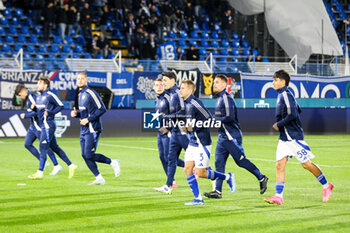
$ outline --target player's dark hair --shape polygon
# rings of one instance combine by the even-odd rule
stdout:
[[[217,78],[219,78],[220,79],[226,83],[228,83],[228,79],[226,75],[222,74],[218,74],[214,77]]]
[[[39,79],[39,81],[43,81],[45,85],[46,83],[48,89],[50,86],[50,82],[49,78],[41,76]]]
[[[20,83],[16,86],[15,91],[15,95],[18,95],[23,89],[27,89],[26,88],[24,83]]]
[[[196,88],[196,87],[195,83],[191,80],[185,80],[181,82],[183,83],[181,84],[186,84],[193,90],[193,94],[195,92]]]
[[[277,78],[285,80],[286,87],[287,85],[288,87],[290,80],[290,75],[284,70],[278,70],[280,71],[276,71],[273,76],[273,78]]]
[[[160,82],[158,81],[162,82],[164,80],[160,77],[159,77],[153,81],[156,82]]]
[[[171,72],[164,72],[163,71],[162,76],[165,76],[169,78],[170,79],[174,79],[176,82],[176,74],[174,72],[170,71]]]

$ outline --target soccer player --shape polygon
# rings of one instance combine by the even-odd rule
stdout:
[[[226,180],[229,185],[232,193],[235,188],[234,176],[230,173],[226,174],[210,169],[210,154],[212,141],[210,135],[210,126],[205,126],[204,122],[213,120],[210,113],[204,106],[202,102],[197,98],[193,94],[195,90],[195,85],[193,81],[189,80],[182,81],[180,92],[182,97],[185,101],[186,109],[186,115],[185,130],[189,139],[189,144],[185,153],[185,166],[184,170],[189,185],[195,197],[192,202],[185,203],[185,205],[203,205],[204,202],[199,191],[198,183],[194,174],[193,173],[193,168],[196,167],[195,171],[197,176],[213,180],[220,179],[221,181]]]
[[[107,111],[104,104],[99,96],[95,91],[88,87],[88,78],[86,72],[80,72],[77,77],[77,85],[80,91],[79,92],[78,102],[79,108],[78,110],[74,108],[71,112],[71,117],[80,117],[81,130],[80,137],[81,152],[84,159],[88,167],[94,175],[96,179],[89,185],[104,185],[105,181],[98,169],[96,162],[103,163],[111,165],[117,178],[120,174],[119,160],[112,160],[102,154],[96,153],[98,143],[102,130],[103,130],[101,116]]]
[[[25,113],[21,113],[20,116],[23,119],[31,118],[31,123],[28,129],[25,139],[25,148],[30,152],[39,160],[40,160],[40,154],[38,150],[33,146],[33,144],[36,139],[40,139],[41,129],[39,126],[38,119],[37,115],[35,111],[31,110],[31,105],[36,103],[36,99],[37,95],[26,88],[24,84],[18,84],[15,90],[15,94],[19,96],[22,100],[26,100],[27,102],[27,112]],[[49,149],[48,154],[50,158],[54,165],[53,171],[49,174],[51,175],[55,175],[62,170],[62,167],[59,165],[53,152],[51,149]],[[48,166],[48,162],[46,162],[45,166]]]
[[[274,196],[264,199],[267,203],[282,205],[283,203],[283,191],[285,183],[285,168],[289,157],[294,157],[299,160],[302,166],[313,174],[323,187],[323,203],[327,202],[331,196],[331,192],[334,187],[332,183],[328,183],[325,176],[317,165],[309,160],[315,157],[311,151],[310,148],[304,140],[304,135],[300,118],[301,108],[297,103],[293,95],[288,88],[290,77],[288,73],[284,70],[275,71],[273,78],[273,87],[278,93],[276,109],[276,122],[273,126],[273,129],[280,132],[279,141],[276,153],[276,193]]]
[[[233,98],[226,90],[228,80],[226,76],[221,74],[215,76],[213,87],[213,91],[217,98],[215,113],[215,119],[222,122],[219,132],[217,145],[215,153],[215,163],[216,171],[224,173],[226,164],[229,154],[232,156],[236,164],[252,173],[258,180],[260,184],[260,194],[263,194],[267,188],[268,177],[262,174],[256,166],[251,161],[246,158],[242,143],[242,134],[237,115],[237,110],[235,102]],[[222,180],[216,180],[216,189],[209,193],[205,193],[203,194],[209,198],[222,198]]]
[[[168,194],[172,194],[172,186],[177,166],[184,167],[184,161],[178,158],[182,149],[186,149],[188,145],[189,140],[186,136],[186,133],[182,131],[177,127],[171,127],[171,134],[169,146],[168,162],[167,171],[167,178],[166,185],[159,188],[153,188],[156,190]],[[162,117],[169,120],[175,122],[183,116],[185,111],[184,101],[181,97],[179,92],[179,88],[176,84],[176,74],[173,72],[162,72],[163,82],[166,90],[168,90],[170,96],[169,105],[169,114]],[[164,127],[159,131],[164,134],[168,130]],[[170,127],[169,125],[166,127]]]
[[[57,141],[55,135],[56,126],[54,118],[57,113],[63,110],[63,104],[58,98],[55,94],[48,90],[50,85],[50,80],[46,77],[40,77],[37,84],[37,90],[41,93],[37,96],[36,103],[31,105],[31,109],[37,112],[38,119],[39,121],[39,125],[41,128],[40,142],[39,146],[40,150],[40,159],[39,168],[35,174],[28,176],[31,179],[39,179],[43,178],[43,172],[45,163],[47,158],[47,154],[50,147],[69,167],[69,174],[68,178],[72,178],[77,167],[69,159],[64,151],[58,146]]]

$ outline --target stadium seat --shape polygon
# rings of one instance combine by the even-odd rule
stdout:
[[[42,70],[42,64],[39,62],[34,62],[33,67],[33,69],[38,70]]]
[[[112,30],[113,28],[112,22],[109,20],[106,22],[107,30]]]
[[[48,50],[46,45],[44,44],[40,44],[39,49],[40,52],[43,53],[48,53]]]
[[[242,46],[245,48],[250,48],[250,43],[247,41],[242,41]]]
[[[17,30],[15,26],[10,26],[9,29],[9,33],[12,34],[17,34]]]
[[[201,34],[201,38],[206,40],[209,39],[209,34],[206,32],[202,32]]]
[[[229,68],[233,71],[231,72],[238,73],[239,71],[239,70],[236,66],[232,66]]]
[[[229,54],[228,50],[226,49],[222,49],[221,51],[221,55],[223,55],[228,56]]]
[[[113,54],[109,54],[107,58],[108,59],[114,59],[115,55]]]
[[[220,62],[227,63],[227,57],[220,57],[219,60]]]
[[[5,40],[7,43],[14,43],[15,41],[12,35],[6,35]]]
[[[27,52],[34,53],[36,52],[35,46],[31,44],[28,44],[27,47]]]
[[[20,24],[19,20],[17,20],[19,19],[15,17],[11,19],[11,24],[16,26]]]
[[[218,33],[214,31],[214,33],[213,31],[211,37],[214,39],[220,39],[219,36],[219,34]]]
[[[24,17],[23,10],[21,9],[16,9],[15,11],[15,15],[17,18],[21,18]]]
[[[51,52],[54,53],[59,53],[60,51],[60,49],[58,45],[56,44],[52,44],[51,47]]]
[[[119,29],[113,29],[112,33],[113,37],[117,37],[118,38],[123,37],[123,36]]]
[[[236,63],[240,62],[239,61],[237,57],[232,57],[232,62]]]
[[[263,58],[262,61],[263,62],[269,62],[271,61],[267,58]]]
[[[186,39],[188,36],[186,32],[184,31],[180,31],[180,37]]]
[[[2,13],[4,17],[9,18],[13,17],[12,16],[11,11],[8,9],[4,9]]]
[[[52,62],[45,62],[45,69],[50,71],[54,70],[54,64],[53,66]]]
[[[234,40],[232,43],[232,47],[236,48],[240,48],[240,44],[239,40]]]
[[[232,38],[234,40],[239,40],[239,34],[237,33],[233,33]]]
[[[38,44],[39,43],[38,38],[36,35],[31,35],[30,38],[30,42],[34,44]]]
[[[63,62],[58,62],[57,65],[60,70],[66,70],[66,64]]]
[[[74,44],[74,41],[72,37],[70,36],[66,36],[65,39],[67,43],[67,44],[72,45]]]
[[[205,56],[209,55],[207,54],[209,53],[205,50],[207,49],[201,48],[199,51],[200,55]]]
[[[35,26],[33,29],[33,33],[37,35],[41,35],[42,33],[42,32],[39,26]]]
[[[8,58],[8,57],[7,53],[0,53],[0,58]]]
[[[17,53],[21,48],[22,50],[22,44],[16,44],[14,48],[14,49]]]
[[[96,57],[96,59],[104,59],[103,55],[101,54],[97,54]]]
[[[200,43],[201,46],[206,48],[209,47],[208,41],[206,40],[201,40],[201,45]]]
[[[219,46],[218,42],[214,40],[212,41],[211,42],[211,47],[218,48]]]
[[[32,57],[30,53],[24,53],[23,57],[25,58],[23,59],[32,59]]]
[[[219,55],[219,52],[216,50],[214,50],[211,52],[214,56]]]
[[[31,35],[30,34],[28,26],[21,26],[21,34],[27,35]]]
[[[226,40],[222,40],[221,45],[222,47],[227,48],[229,47],[229,42]]]
[[[193,47],[198,47],[197,41],[195,40],[191,40],[190,39],[189,44],[195,46]]]
[[[239,56],[240,54],[239,50],[235,48],[231,50],[233,51],[230,53],[234,56]]]
[[[253,49],[252,54],[253,55],[255,56],[260,55],[259,51],[257,49]]]
[[[29,27],[33,27],[33,23],[31,19],[32,18],[27,17],[29,18],[26,18],[24,24]]]
[[[199,39],[199,37],[197,31],[192,31],[190,34],[191,38],[195,39]]]
[[[60,36],[54,36],[53,42],[56,44],[62,44],[62,40]]]
[[[74,51],[77,53],[84,53],[84,51],[82,47],[83,46],[78,45],[76,46]]]
[[[68,58],[69,54],[67,53],[60,53],[60,57],[61,59],[65,59]]]
[[[73,54],[72,58],[80,59],[80,57],[81,59],[80,54],[76,53],[74,54]]]
[[[187,44],[185,40],[181,39],[178,41],[179,46],[183,47],[187,47]]]
[[[6,26],[9,24],[7,18],[0,18],[0,24]]]
[[[85,59],[91,59],[92,57],[90,53],[85,53],[84,56]]]
[[[171,30],[170,30],[168,34],[169,38],[173,38],[172,39],[176,38],[176,33]]]
[[[249,56],[251,54],[249,49],[247,48],[245,49],[244,49],[242,54],[245,56]]]
[[[12,47],[11,49],[10,45],[6,44],[3,44],[2,49],[2,51],[7,52],[12,52]]]
[[[71,35],[72,37],[76,35],[76,33],[77,33],[75,28],[72,28],[70,33],[70,37]]]
[[[70,53],[72,50],[70,45],[64,45],[62,49],[63,52],[66,53]]]
[[[199,31],[199,26],[197,22],[194,22],[193,25],[193,29],[197,31],[198,29]]]
[[[84,37],[83,36],[79,36],[76,38],[76,42],[81,45],[85,45],[86,43],[86,41]]]
[[[35,58],[41,60],[45,59],[44,58],[44,56],[42,54],[38,53],[37,53]]]
[[[2,35],[6,34],[6,33],[5,29],[1,26],[0,27],[0,35]]]
[[[56,60],[56,58],[57,58],[55,53],[49,53],[48,56],[48,58],[52,60]]]

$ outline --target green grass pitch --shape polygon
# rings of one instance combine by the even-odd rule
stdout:
[[[205,206],[184,206],[185,202],[192,200],[193,196],[185,178],[182,167],[177,169],[176,178],[179,188],[174,190],[172,196],[154,191],[153,188],[165,184],[165,176],[158,157],[156,137],[132,138],[101,138],[98,151],[112,158],[120,159],[122,171],[120,178],[115,178],[111,167],[103,164],[98,165],[106,181],[105,186],[87,186],[94,178],[85,164],[80,154],[79,138],[68,138],[58,139],[59,144],[78,167],[75,176],[69,181],[67,166],[60,160],[63,170],[56,176],[49,176],[53,166],[46,167],[44,180],[30,180],[26,177],[36,171],[39,162],[23,147],[24,139],[0,139],[0,169],[1,173],[0,186],[0,232],[159,232],[340,232],[350,232],[350,135],[320,136],[307,136],[306,139],[316,157],[313,161],[320,165],[328,180],[336,186],[328,203],[322,203],[321,186],[312,174],[302,168],[296,159],[291,159],[287,166],[287,176],[284,194],[285,204],[281,206],[271,205],[264,202],[262,198],[274,195],[275,177],[275,151],[278,140],[276,136],[244,136],[244,147],[247,155],[263,173],[270,177],[267,192],[263,195],[259,194],[258,182],[253,175],[235,165],[234,161],[230,158],[225,169],[235,173],[237,185],[237,193],[231,194],[226,183],[223,187],[223,198],[219,200],[205,199]],[[205,179],[199,179],[200,192],[211,191],[211,182]],[[213,143],[211,164],[214,169],[214,154],[217,138],[213,136]]]

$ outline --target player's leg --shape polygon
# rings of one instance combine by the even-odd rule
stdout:
[[[158,134],[157,140],[157,144],[158,148],[159,158],[162,164],[163,169],[165,173],[166,175],[167,173],[167,158],[166,147],[169,147],[169,145],[165,145],[166,141],[164,140],[162,135]],[[166,135],[164,136],[167,138],[169,138]]]
[[[172,134],[172,136],[170,139],[169,148],[168,163],[168,167],[167,174],[168,176],[166,184],[168,187],[172,187],[172,185],[176,171],[177,161],[178,163],[178,158],[181,152],[182,148],[181,143],[180,145],[179,138],[181,136],[174,134]]]
[[[179,137],[179,141],[181,145],[181,147],[185,150],[187,149],[189,142],[189,140],[187,136],[186,135],[182,135],[180,136]],[[181,154],[178,154],[177,166],[180,167],[184,167],[185,163],[183,159],[179,158],[179,155]]]
[[[51,173],[49,174],[51,175],[55,175],[62,170],[62,167],[59,165],[54,153],[51,149],[49,146],[47,154],[53,163],[54,167]],[[40,141],[41,132],[42,131],[36,131],[36,136]],[[46,161],[45,166],[45,167],[49,165],[48,161]]]
[[[39,146],[40,152],[39,167],[36,173],[32,175],[28,176],[28,178],[33,179],[39,179],[43,178],[43,172],[44,170],[47,157],[47,153],[49,148],[49,144],[48,129],[47,131],[43,129],[41,134],[40,135],[40,139]]]
[[[37,137],[34,131],[30,128],[29,129],[27,133],[25,138],[25,142],[24,144],[25,148],[39,160],[40,160],[40,154],[38,150],[33,146],[33,144]]]
[[[195,166],[195,158],[196,154],[198,151],[198,149],[192,146],[188,146],[186,151],[185,154],[185,165],[184,170],[186,177],[188,183],[190,187],[195,198],[194,198],[192,202],[185,203],[185,205],[203,205],[204,203],[203,199],[199,191],[198,181],[193,173],[193,169]]]

